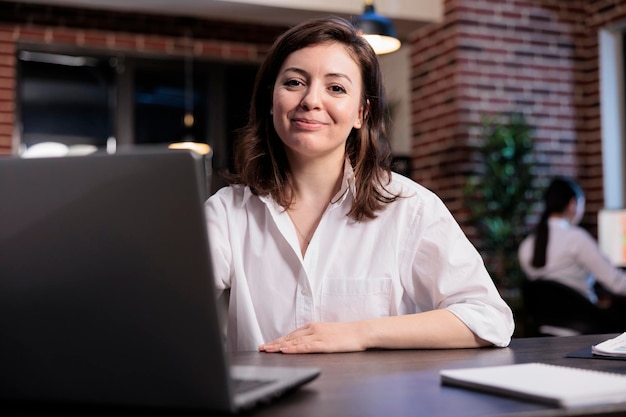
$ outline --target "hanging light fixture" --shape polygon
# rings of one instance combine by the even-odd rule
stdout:
[[[365,0],[365,4],[364,13],[354,20],[355,26],[362,32],[362,36],[368,41],[373,48],[376,54],[385,54],[393,52],[400,48],[401,44],[400,40],[397,38],[394,26],[390,19],[380,15],[375,12],[374,4],[373,0]]]
[[[212,187],[212,157],[213,153],[210,145],[196,139],[193,134],[194,121],[194,87],[193,83],[194,79],[193,65],[194,53],[194,40],[192,31],[188,29],[184,38],[184,110],[183,123],[184,129],[182,138],[168,145],[168,149],[191,151],[200,155],[203,163],[202,167],[204,183],[203,197],[207,198],[210,196]],[[189,19],[185,22],[187,27],[191,27],[192,23]]]
[[[193,36],[189,30],[185,37],[184,74],[184,115],[183,119],[184,131],[184,135],[180,140],[169,145],[169,149],[185,149],[192,150],[203,155],[207,155],[212,151],[208,144],[196,141],[192,133],[194,122],[194,110],[193,105],[194,101],[193,74]]]
[[[184,68],[185,72],[184,77],[185,81],[184,92],[184,108],[185,112],[183,122],[186,129],[190,132],[193,127],[194,123],[193,104],[194,100],[193,79],[193,40],[189,32],[185,39],[186,41],[184,58],[185,62]]]

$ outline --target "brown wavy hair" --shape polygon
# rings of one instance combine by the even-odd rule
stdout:
[[[284,145],[275,131],[270,113],[274,84],[281,66],[290,54],[303,48],[320,44],[334,42],[344,45],[360,68],[363,82],[361,102],[364,109],[364,122],[360,129],[352,129],[346,143],[346,153],[354,170],[356,194],[349,216],[356,220],[376,218],[376,212],[383,209],[386,204],[396,200],[399,196],[391,193],[385,188],[391,178],[391,151],[386,135],[385,94],[378,58],[371,47],[350,22],[342,18],[331,16],[306,21],[290,29],[277,38],[257,74],[250,106],[248,124],[238,132],[234,160],[235,172],[227,174],[226,178],[230,184],[246,184],[255,195],[264,196],[270,195],[276,202],[286,209],[293,203],[293,180]]]

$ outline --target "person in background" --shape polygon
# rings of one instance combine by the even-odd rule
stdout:
[[[361,351],[372,348],[400,349],[419,348],[464,348],[508,345],[514,329],[512,311],[499,295],[479,255],[442,202],[433,192],[390,170],[390,149],[386,139],[384,86],[377,56],[351,23],[342,18],[330,17],[306,21],[292,28],[277,39],[257,73],[247,126],[243,129],[235,149],[235,171],[227,175],[230,185],[215,192],[205,204],[217,290],[228,307],[226,332],[228,348],[236,351],[254,350],[289,353]]]
[[[583,190],[573,179],[565,177],[555,177],[544,192],[544,208],[534,232],[523,240],[518,249],[518,258],[522,269],[529,280],[544,279],[553,280],[573,288],[582,294],[594,304],[598,304],[598,296],[596,292],[596,283],[601,284],[603,288],[616,295],[626,295],[626,273],[611,264],[608,258],[600,249],[595,239],[584,229],[578,225],[585,211],[585,198]],[[626,325],[626,318],[621,318],[621,323]]]

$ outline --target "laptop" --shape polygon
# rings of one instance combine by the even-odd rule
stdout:
[[[315,379],[321,373],[317,368],[233,366],[225,347],[224,332],[221,326],[223,314],[216,301],[203,203],[206,193],[202,179],[200,155],[187,151],[150,148],[115,154],[26,159],[0,156],[0,399],[19,402],[70,403],[204,410],[234,412],[256,406]],[[236,393],[236,386],[261,385]],[[235,382],[243,377],[256,382]]]

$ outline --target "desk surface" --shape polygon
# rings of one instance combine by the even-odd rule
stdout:
[[[436,350],[373,351],[341,354],[290,355],[252,353],[237,355],[236,363],[255,364],[313,366],[321,368],[321,375],[314,381],[271,404],[251,412],[250,416],[285,416],[312,417],[333,416],[350,417],[453,416],[457,417],[514,415],[523,416],[604,415],[626,415],[626,406],[598,407],[574,412],[529,402],[440,385],[439,371],[443,369],[531,362],[540,362],[626,374],[626,360],[567,358],[564,355],[607,339],[615,335],[587,335],[583,336],[514,339],[508,348]]]
[[[626,374],[626,360],[566,358],[567,354],[607,339],[615,335],[587,335],[585,336],[530,338],[514,339],[508,348],[437,350],[370,351],[354,353],[334,354],[288,355],[251,352],[236,355],[234,362],[240,364],[311,366],[321,368],[321,374],[317,379],[271,403],[240,415],[244,417],[336,417],[357,417],[452,416],[456,417],[515,416],[521,417],[581,415],[608,416],[626,415],[626,405],[594,408],[574,412],[525,401],[441,385],[439,375],[440,369],[496,365],[531,362],[540,362]],[[66,410],[34,409],[7,410],[0,405],[0,413],[4,416],[50,416],[89,415],[101,417],[107,416],[204,416],[208,414],[139,410],[95,410],[87,408]]]

